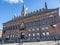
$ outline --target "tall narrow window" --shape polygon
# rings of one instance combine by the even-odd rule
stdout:
[[[36,29],[32,28],[32,32],[33,31]]]
[[[34,26],[34,22],[31,22],[31,26]]]
[[[46,32],[46,35],[49,35],[49,32]]]
[[[36,28],[36,31],[39,31],[39,28]]]
[[[48,24],[48,20],[46,18],[45,23],[46,24]]]
[[[50,21],[51,23],[55,23],[55,18],[54,17],[50,17]]]
[[[31,36],[31,34],[27,34],[30,36]]]
[[[40,22],[39,21],[34,23],[36,24],[34,25],[39,26]]]
[[[46,25],[45,29],[48,30],[48,27]]]
[[[29,24],[28,22],[27,27],[30,27],[30,23]]]
[[[35,33],[33,33],[33,36],[35,36]]]
[[[45,32],[41,33],[44,35],[42,36],[45,36]]]
[[[41,34],[37,33],[38,36]]]
[[[42,27],[42,30],[44,30],[44,27]]]

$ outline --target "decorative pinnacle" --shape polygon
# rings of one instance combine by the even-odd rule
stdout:
[[[48,9],[47,4],[45,1],[45,9]]]

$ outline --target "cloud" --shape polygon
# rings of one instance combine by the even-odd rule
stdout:
[[[21,0],[5,0],[3,1],[13,4],[11,3],[16,3],[14,4],[19,3],[23,3],[25,1]]]
[[[20,0],[21,3],[23,3],[23,0]]]
[[[27,6],[26,9],[27,10],[28,10]]]

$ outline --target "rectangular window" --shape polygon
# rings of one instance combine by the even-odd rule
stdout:
[[[51,17],[50,20],[51,23],[55,23],[55,21],[54,17]]]
[[[34,22],[31,22],[31,26],[34,26]]]
[[[24,26],[29,27],[30,27],[30,23],[28,23]]]
[[[40,28],[43,30],[44,30],[44,27]]]
[[[41,33],[44,35],[42,36],[45,36],[45,32]]]
[[[46,32],[46,35],[49,35],[49,32]]]
[[[41,34],[37,33],[38,36]]]
[[[19,26],[18,24],[17,29],[20,29],[20,25]]]
[[[33,33],[33,36],[35,36],[35,33]]]
[[[15,28],[15,26],[13,26],[13,31]]]
[[[48,24],[48,20],[45,20],[45,24]]]
[[[31,36],[31,34],[28,34],[28,36]]]
[[[45,23],[42,21],[40,21],[40,25],[43,25]]]
[[[20,26],[18,25],[16,25],[16,29],[20,29]]]
[[[40,25],[48,24],[48,20],[42,20],[41,22],[40,20]]]
[[[36,28],[36,31],[39,31],[39,28]]]
[[[48,26],[46,26],[45,29],[48,30]]]
[[[33,29],[32,27],[32,31],[35,31],[34,27]]]
[[[38,22],[35,22],[36,27],[37,26],[41,25],[40,24],[39,20]]]

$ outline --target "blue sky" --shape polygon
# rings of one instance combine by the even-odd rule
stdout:
[[[55,8],[59,7],[60,9],[60,0],[0,0],[0,29],[4,28],[3,27],[3,23],[4,23],[12,19],[15,13],[16,13],[16,17],[17,16],[21,15],[21,13],[23,2],[25,4],[28,10],[26,11],[29,12],[39,9],[44,8],[45,1],[46,3],[47,1],[48,8]]]

